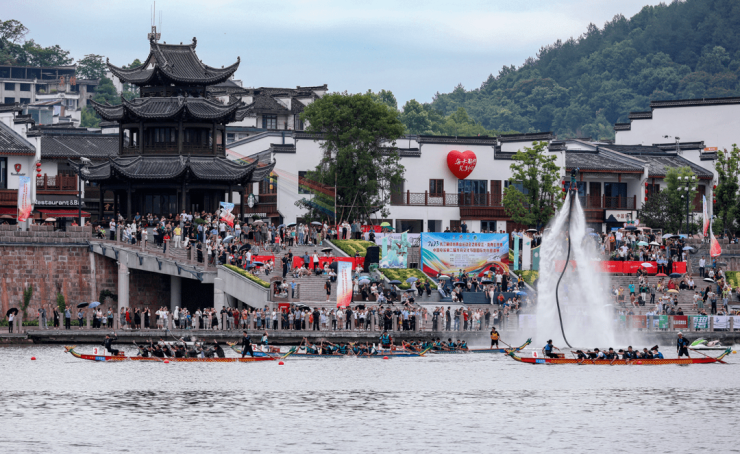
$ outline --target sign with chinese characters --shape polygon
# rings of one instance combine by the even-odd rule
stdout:
[[[421,233],[421,258],[423,271],[431,276],[436,276],[440,274],[456,275],[460,272],[480,274],[489,270],[509,272],[509,234],[442,233]]]
[[[474,152],[470,150],[463,151],[453,150],[447,154],[447,161],[448,167],[455,176],[460,179],[464,179],[472,173],[477,163],[477,158]]]
[[[25,222],[30,216],[33,210],[33,205],[31,199],[31,179],[28,177],[19,177],[19,183],[17,213],[17,222]]]
[[[606,222],[617,222],[621,223],[630,222],[637,219],[637,211],[613,210],[606,210],[605,214]]]

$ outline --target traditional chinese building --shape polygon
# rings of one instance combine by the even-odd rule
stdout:
[[[114,209],[130,219],[137,213],[163,215],[185,211],[216,211],[220,201],[230,201],[233,193],[240,193],[243,203],[247,184],[261,180],[272,171],[272,164],[228,160],[225,154],[226,124],[242,120],[249,113],[247,105],[238,99],[225,103],[209,95],[208,87],[228,80],[238,68],[239,61],[227,67],[217,68],[203,64],[195,53],[196,39],[190,44],[168,45],[150,37],[150,54],[139,67],[126,69],[108,63],[109,70],[123,82],[138,86],[141,97],[114,106],[92,102],[92,106],[104,120],[119,123],[118,156],[103,163],[76,167],[82,178],[100,187],[101,207],[105,191],[113,191]]]

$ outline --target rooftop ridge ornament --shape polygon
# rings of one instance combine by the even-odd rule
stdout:
[[[150,34],[149,32],[147,36],[147,37],[149,41],[157,42],[161,37],[161,33],[159,33],[158,34],[156,25],[152,25]]]

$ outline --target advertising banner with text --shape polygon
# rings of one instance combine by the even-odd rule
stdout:
[[[496,269],[509,273],[509,234],[457,233],[449,233],[421,233],[421,258],[423,271],[432,276],[436,276],[440,274],[456,274],[461,270],[466,273],[480,274],[490,269]]]

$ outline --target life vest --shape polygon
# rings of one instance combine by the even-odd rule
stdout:
[[[493,332],[491,335],[491,340],[498,340],[499,338],[499,333],[497,332]]]
[[[553,346],[550,344],[546,344],[546,346],[544,348],[546,352],[552,352],[552,350]]]
[[[385,334],[386,335],[382,335],[380,339],[381,339],[381,343],[385,346],[390,344],[390,339],[389,335]]]

